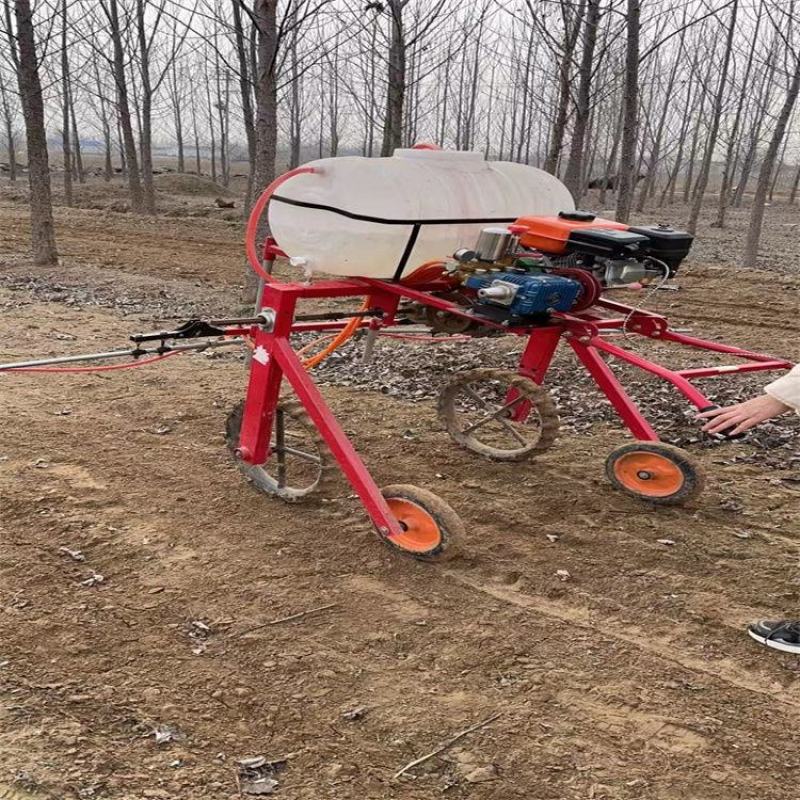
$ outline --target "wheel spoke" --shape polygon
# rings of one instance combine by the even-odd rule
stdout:
[[[313,462],[318,464],[321,463],[321,459],[319,455],[312,454],[287,445],[280,448],[276,445],[271,449],[278,454],[279,449],[281,452],[290,454],[307,461]]]
[[[504,427],[508,429],[508,430],[517,441],[524,447],[530,444],[511,424],[510,421],[501,418],[499,420]]]
[[[284,415],[282,410],[278,409],[276,414],[275,425],[275,429],[276,445],[275,450],[277,458],[277,480],[279,488],[284,488],[286,484],[286,458]]]
[[[465,393],[469,395],[474,400],[481,404],[485,408],[489,408],[489,402],[483,398],[470,386],[465,386],[464,389]]]
[[[248,464],[237,458],[238,466],[256,488],[269,495],[275,495],[288,502],[300,501],[315,491],[326,491],[326,483],[334,480],[328,451],[311,420],[297,401],[281,399],[275,411],[271,440],[266,460],[260,465]],[[242,421],[243,404],[239,404],[231,413],[226,424],[226,440],[229,448],[234,452],[238,446]]]
[[[463,430],[463,434],[468,434],[490,421],[497,420],[509,426],[506,420],[500,419],[500,415],[520,402],[523,398],[520,396],[498,408]],[[484,407],[489,407],[489,403],[485,403]]]

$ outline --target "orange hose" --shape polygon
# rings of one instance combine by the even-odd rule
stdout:
[[[444,272],[444,266],[445,262],[441,260],[432,260],[422,264],[400,281],[404,285],[413,286],[420,283],[425,283],[441,277]]]
[[[266,283],[276,280],[266,272],[261,265],[256,243],[258,225],[261,217],[272,196],[279,186],[296,175],[314,173],[320,171],[312,167],[299,167],[283,174],[270,183],[253,205],[247,224],[245,234],[245,245],[248,262],[253,271]],[[341,331],[332,337],[328,335],[319,338],[300,349],[298,355],[302,354],[321,342],[333,338],[319,353],[304,360],[303,365],[308,369],[315,367],[353,336],[360,326],[361,317],[353,317]],[[370,302],[366,298],[360,310],[367,310]],[[436,145],[424,145],[425,149],[436,149]],[[436,262],[430,262],[423,267],[430,266]]]
[[[321,352],[303,361],[303,365],[308,369],[315,367],[351,338],[359,328],[361,321],[361,317],[354,317],[349,320],[347,324]],[[369,300],[367,297],[362,304],[359,310],[362,311],[367,310],[369,306]],[[322,337],[311,344],[324,340],[326,337]]]
[[[263,280],[268,283],[274,280],[262,267],[256,245],[257,229],[261,217],[274,192],[286,181],[297,175],[318,172],[312,167],[300,167],[287,172],[273,180],[262,193],[254,204],[247,222],[245,234],[245,245],[248,262],[252,270]]]
[[[332,334],[327,334],[305,345],[296,351],[297,356],[301,356],[313,349],[323,341],[335,338],[339,334],[334,333]]]

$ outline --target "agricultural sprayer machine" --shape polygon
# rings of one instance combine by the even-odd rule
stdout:
[[[494,461],[519,463],[541,455],[555,443],[559,423],[556,409],[545,386],[549,367],[562,341],[572,350],[634,437],[608,454],[605,471],[611,483],[623,492],[654,504],[682,504],[699,494],[704,482],[702,467],[689,452],[661,442],[610,366],[609,358],[668,381],[698,412],[716,407],[692,382],[704,377],[790,368],[789,361],[673,331],[665,317],[613,300],[613,290],[633,285],[659,286],[676,274],[691,245],[691,236],[663,225],[632,227],[576,210],[565,188],[552,176],[522,165],[485,162],[477,153],[449,153],[428,147],[397,152],[391,159],[326,159],[288,172],[272,183],[255,204],[247,227],[246,246],[249,263],[259,278],[258,302],[253,317],[221,320],[191,320],[177,329],[133,336],[136,349],[2,365],[0,370],[35,370],[69,361],[132,356],[141,364],[183,351],[243,342],[250,346],[249,375],[245,399],[229,414],[226,441],[244,475],[262,492],[292,503],[327,491],[338,467],[348,480],[383,541],[402,553],[426,560],[447,556],[462,533],[462,522],[446,502],[425,489],[406,484],[378,487],[314,382],[312,368],[358,333],[369,351],[375,339],[407,321],[424,322],[439,336],[521,336],[526,341],[516,369],[476,368],[452,375],[439,396],[438,413],[451,438],[462,448]],[[638,338],[666,342],[741,360],[737,364],[672,370],[624,345]],[[306,278],[287,283],[274,278],[272,265],[283,256]],[[320,300],[362,298],[358,310],[320,309]],[[259,223],[268,207],[271,235],[259,243]],[[314,334],[313,340],[297,347],[297,334]],[[299,312],[300,301],[313,301],[311,311]]]

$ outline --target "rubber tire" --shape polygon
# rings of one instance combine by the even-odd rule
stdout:
[[[548,391],[534,381],[511,370],[486,368],[465,371],[456,374],[441,391],[437,405],[438,414],[452,439],[463,448],[494,461],[519,462],[533,457],[551,448],[557,439],[560,422],[556,407]],[[505,451],[472,440],[469,435],[465,436],[457,427],[455,413],[455,397],[462,386],[481,381],[479,380],[499,380],[516,389],[530,401],[539,414],[542,425],[541,435],[535,445],[513,451]]]
[[[385,536],[378,530],[378,535],[382,542],[394,552],[419,561],[432,562],[443,562],[448,561],[460,554],[466,535],[463,523],[458,515],[446,501],[428,490],[409,484],[394,484],[382,488],[381,492],[385,499],[396,498],[408,500],[419,506],[431,516],[439,527],[440,543],[431,551],[420,553],[404,549]]]
[[[321,457],[319,477],[312,485],[301,490],[290,487],[278,487],[277,481],[260,466],[248,464],[235,456],[235,452],[238,446],[244,403],[240,401],[231,411],[226,422],[226,444],[233,455],[239,469],[256,489],[265,494],[276,497],[288,503],[302,502],[314,494],[331,495],[336,481],[336,470],[333,456],[310,418],[299,401],[288,398],[281,398],[276,407],[312,435]]]
[[[695,458],[684,449],[662,442],[652,442],[638,441],[624,444],[611,451],[606,459],[605,466],[606,475],[614,487],[627,495],[654,505],[669,506],[680,506],[697,497],[704,491],[706,480],[705,470]],[[633,452],[642,452],[653,453],[664,457],[679,468],[684,478],[684,484],[673,494],[662,497],[653,497],[642,494],[622,484],[618,478],[613,466],[620,457]]]

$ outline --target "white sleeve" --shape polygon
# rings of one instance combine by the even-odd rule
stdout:
[[[798,364],[787,374],[776,380],[765,387],[765,392],[776,399],[800,413],[800,364]]]

